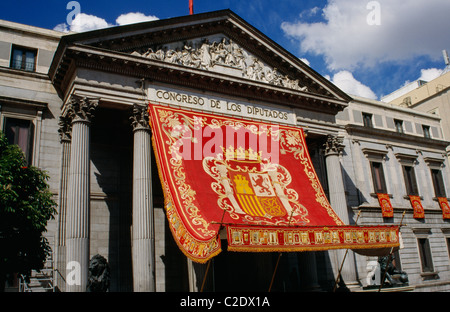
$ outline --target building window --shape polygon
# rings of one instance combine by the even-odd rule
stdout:
[[[403,133],[403,121],[401,120],[394,119],[395,128],[398,133]]]
[[[422,272],[432,272],[434,271],[432,262],[431,251],[429,242],[428,238],[418,238],[418,245],[420,257],[422,268]]]
[[[441,170],[432,168],[431,171],[432,178],[435,194],[436,197],[446,197],[446,194],[443,179]]]
[[[407,194],[408,195],[418,195],[418,188],[416,179],[415,175],[415,171],[413,166],[404,165],[402,166],[405,183]]]
[[[25,120],[8,117],[4,119],[4,132],[7,139],[10,144],[15,144],[19,146],[22,150],[28,163],[31,163],[31,156],[33,139],[33,123],[29,120]]]
[[[372,161],[370,164],[371,164],[372,177],[373,179],[374,189],[375,193],[387,193],[387,191],[384,174],[383,167],[381,162]]]
[[[430,127],[428,126],[422,125],[423,133],[424,137],[427,138],[431,138],[430,129]]]
[[[373,127],[372,120],[372,114],[364,113],[362,113],[364,126],[367,127],[373,128],[371,127]]]
[[[17,46],[13,46],[12,50],[11,63],[10,67],[16,69],[17,69],[34,72],[36,68],[36,62],[37,50]]]

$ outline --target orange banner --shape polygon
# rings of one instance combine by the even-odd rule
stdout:
[[[377,193],[377,195],[382,212],[382,216],[385,217],[393,217],[393,208],[391,204],[390,199],[388,194],[385,194]]]
[[[442,210],[443,214],[443,219],[450,219],[450,207],[447,198],[443,197],[438,197],[439,204]]]
[[[425,217],[424,213],[424,209],[421,203],[421,201],[420,196],[410,195],[409,196],[411,205],[413,209],[413,217],[417,219],[422,219]]]
[[[345,248],[382,248],[399,246],[398,227],[387,226],[363,227],[345,225],[332,208],[323,190],[310,159],[302,128],[277,125],[150,104],[149,112],[153,143],[159,174],[164,192],[166,213],[172,233],[182,252],[195,262],[204,263],[221,251],[220,233],[222,229],[226,230],[229,250],[240,251],[297,251]]]

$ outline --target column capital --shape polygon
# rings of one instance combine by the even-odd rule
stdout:
[[[332,135],[328,135],[326,141],[324,145],[325,156],[336,154],[338,155],[343,152],[344,146],[342,143],[344,138]]]
[[[130,118],[132,127],[133,127],[133,131],[140,130],[150,130],[149,119],[148,111],[147,106],[138,104],[134,104],[132,109],[132,113]]]
[[[85,96],[81,96],[73,94],[68,104],[67,114],[66,115],[72,123],[79,121],[84,122],[90,122],[93,117],[93,112],[97,107],[99,102],[99,98],[90,98]]]
[[[58,124],[59,126],[58,130],[60,137],[60,142],[70,142],[71,140],[71,135],[72,127],[71,118],[70,118],[67,116],[61,116],[60,115]]]

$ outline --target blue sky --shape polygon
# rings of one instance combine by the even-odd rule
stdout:
[[[445,67],[441,50],[450,50],[450,37],[448,33],[450,26],[450,0],[380,0],[376,1],[364,0],[275,0],[194,0],[194,13],[198,13],[224,9],[230,9],[294,55],[304,60],[316,71],[329,79],[346,92],[370,98],[379,99],[409,82],[419,79],[429,80],[435,78]],[[0,19],[51,29],[78,31],[102,27],[113,27],[124,23],[137,22],[146,19],[162,19],[189,14],[188,0],[141,1],[135,0],[120,1],[108,0],[98,0],[94,1],[78,0],[80,11],[77,22],[70,20],[71,25],[67,24],[67,16],[74,13],[74,7],[67,8],[68,0],[18,1],[1,1],[0,6]]]

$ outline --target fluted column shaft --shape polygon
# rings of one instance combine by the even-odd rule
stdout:
[[[73,97],[68,114],[72,121],[71,147],[67,199],[67,209],[66,250],[66,291],[77,292],[82,292],[86,291],[88,276],[90,235],[90,224],[89,220],[90,210],[90,123],[92,110],[97,106],[98,102],[90,100],[85,98]]]
[[[61,154],[61,168],[60,179],[59,202],[59,209],[57,217],[58,223],[57,242],[55,255],[56,267],[57,270],[55,280],[55,286],[61,291],[65,291],[65,284],[64,282],[66,278],[65,274],[66,272],[66,227],[67,205],[67,199],[68,181],[70,161],[71,133],[71,122],[62,116],[59,123],[60,127],[59,129],[61,140],[62,149]]]
[[[348,224],[349,220],[348,213],[346,197],[345,192],[344,183],[341,166],[339,158],[339,154],[343,147],[340,143],[336,137],[329,136],[325,148],[325,159],[327,171],[328,185],[330,204],[334,210],[345,224]]]
[[[329,191],[329,199],[332,207],[344,224],[349,224],[349,219],[348,210],[341,165],[339,158],[339,153],[343,150],[343,146],[338,138],[333,136],[329,136],[325,145],[325,158]],[[334,250],[329,252],[334,273],[336,277],[343,261],[345,259],[341,272],[341,277],[347,286],[356,285],[358,284],[354,257],[353,251],[349,250],[345,258],[345,250]]]
[[[154,249],[154,223],[152,193],[151,148],[151,134],[148,122],[148,117],[146,107],[135,105],[133,111],[132,122],[134,137],[133,160],[133,229],[132,234],[133,244],[132,251],[134,292],[150,292],[155,291],[155,272]]]

